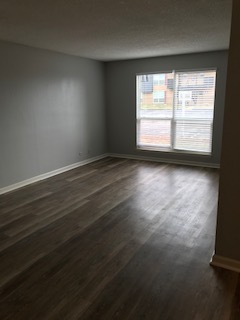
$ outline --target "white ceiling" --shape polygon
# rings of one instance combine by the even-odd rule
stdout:
[[[0,39],[26,45],[104,61],[148,57],[228,49],[229,44],[232,0],[20,0],[0,0]]]

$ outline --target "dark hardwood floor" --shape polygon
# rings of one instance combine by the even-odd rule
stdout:
[[[112,319],[187,320],[239,320],[240,283],[237,273],[210,267],[209,263],[214,247],[218,183],[218,174],[217,170],[140,161],[107,158],[103,160],[78,168],[7,194],[0,196],[0,281],[1,289],[0,320],[57,320],[89,319],[104,320]]]

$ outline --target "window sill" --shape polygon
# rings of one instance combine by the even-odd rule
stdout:
[[[159,148],[149,147],[137,146],[136,149],[138,151],[161,153],[175,154],[192,155],[207,157],[211,157],[212,155],[212,153],[211,152],[207,153],[209,152],[190,151],[182,150],[178,150],[166,148]]]

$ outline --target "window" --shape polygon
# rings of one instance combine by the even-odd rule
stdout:
[[[164,85],[165,83],[165,74],[154,74],[153,77],[153,84],[159,86]]]
[[[216,74],[216,70],[208,70],[206,71],[185,71],[146,75],[137,76],[137,90],[136,94],[137,102],[137,147],[141,149],[161,151],[174,151],[195,152],[203,154],[211,154],[212,148],[212,138],[214,109]],[[161,84],[161,90],[156,86]]]
[[[141,91],[143,94],[152,93],[153,91],[153,76],[151,75],[144,75],[139,77],[141,77]]]
[[[154,91],[153,94],[153,103],[159,103],[164,104],[165,102],[165,91]]]

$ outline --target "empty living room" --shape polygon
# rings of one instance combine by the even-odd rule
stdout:
[[[167,0],[84,0],[21,1],[0,1],[0,264],[0,320],[240,320],[240,142],[239,108],[240,0],[187,1]]]

